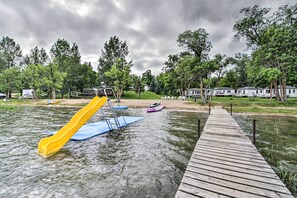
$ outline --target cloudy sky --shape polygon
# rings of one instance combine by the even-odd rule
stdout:
[[[241,16],[239,12],[241,8],[257,4],[263,7],[269,7],[275,10],[280,6],[288,3],[293,5],[294,0],[268,0],[264,1],[246,0],[134,0],[0,0],[0,37],[5,36],[9,36],[22,46],[23,55],[27,53],[35,46],[44,47],[48,52],[51,47],[58,38],[64,38],[69,42],[78,44],[83,60],[92,62],[93,67],[97,67],[97,62],[104,44],[111,36],[115,35],[127,42],[130,52],[128,60],[133,60],[134,64],[132,72],[139,75],[147,69],[151,69],[155,75],[161,72],[162,64],[166,61],[169,54],[175,54],[181,51],[176,42],[178,35],[187,29],[195,30],[193,29],[204,28],[209,33],[209,37],[213,47],[210,53],[210,58],[218,52],[232,57],[237,52],[244,52],[245,48],[244,42],[234,42],[233,37],[234,33],[232,28],[234,24]]]

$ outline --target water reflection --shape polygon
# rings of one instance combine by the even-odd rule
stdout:
[[[9,110],[0,110],[0,139],[0,197],[21,197],[25,196],[48,197],[164,197],[173,197],[177,189],[196,142],[197,136],[197,118],[202,119],[205,123],[206,115],[193,112],[180,112],[165,110],[157,113],[147,114],[144,109],[129,109],[124,111],[124,115],[143,115],[144,119],[128,127],[122,132],[115,131],[102,136],[98,136],[86,141],[69,141],[60,152],[45,159],[37,155],[37,145],[40,139],[46,136],[45,131],[55,131],[68,122],[78,109],[74,108],[44,108],[24,107],[19,109]],[[89,122],[93,122],[99,119],[98,113]]]

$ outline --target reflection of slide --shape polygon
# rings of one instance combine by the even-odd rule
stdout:
[[[104,97],[100,98],[97,96],[91,100],[89,104],[76,113],[69,122],[56,133],[52,136],[50,137],[44,138],[39,142],[38,149],[38,153],[43,156],[46,157],[51,155],[55,153],[61,149],[70,139],[85,123],[87,121],[106,103],[108,97]]]

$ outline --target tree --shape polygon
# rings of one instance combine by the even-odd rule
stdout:
[[[184,93],[188,93],[188,91],[192,83],[197,77],[197,73],[192,71],[194,70],[197,63],[196,62],[197,59],[192,55],[193,56],[184,56],[180,58],[175,69],[175,73],[179,75],[176,76],[178,77],[174,79],[175,85],[179,87],[179,91],[181,96],[184,96]]]
[[[225,56],[227,55],[216,54],[214,58],[214,61],[217,66],[217,70],[215,72],[214,70],[214,75],[218,76],[217,77],[217,80],[220,81],[221,79],[227,71],[226,70],[227,65],[229,64],[229,59]]]
[[[112,86],[113,84],[109,77],[104,74],[109,71],[110,71],[112,67],[118,59],[120,59],[124,62],[122,63],[126,65],[132,66],[132,61],[127,62],[126,57],[127,57],[129,53],[128,48],[126,41],[121,41],[118,36],[113,36],[111,37],[110,37],[109,41],[105,42],[104,47],[101,51],[101,55],[99,59],[98,72],[99,78],[99,82],[105,84],[105,86]]]
[[[208,33],[202,28],[200,28],[194,31],[188,30],[187,30],[179,35],[177,40],[179,48],[180,47],[182,47],[186,49],[189,53],[193,53],[194,55],[198,60],[198,62],[200,62],[207,59],[208,57],[208,53],[210,50],[212,46],[210,41],[208,41]]]
[[[46,52],[44,48],[39,49],[37,46],[30,50],[30,53],[25,56],[24,61],[27,66],[32,64],[33,65],[46,65],[49,61],[49,57]]]
[[[272,87],[274,83],[278,80],[281,74],[281,71],[276,68],[263,68],[260,73],[261,77],[262,77],[270,83],[270,102],[272,102]]]
[[[236,89],[240,87],[244,87],[248,85],[247,67],[248,63],[250,62],[250,58],[249,56],[245,54],[237,53],[234,58],[229,58],[229,63],[233,65],[235,65],[235,69],[234,67],[237,76],[236,81],[235,87],[234,88]]]
[[[67,41],[63,39],[58,39],[52,47],[50,51],[54,64],[58,65],[58,70],[63,73],[66,73],[66,76],[64,77],[64,81],[62,84],[62,90],[61,88],[62,96],[63,98],[64,92],[68,91],[69,96],[72,88],[71,85],[75,83],[72,82],[77,80],[76,79],[77,77],[78,79],[81,74],[72,72],[72,70],[76,70],[74,68],[79,66],[81,60],[81,56],[79,52],[78,45],[75,43],[71,46],[68,41]]]
[[[38,90],[43,86],[46,79],[47,78],[46,73],[45,67],[39,64],[35,65],[33,64],[31,64],[25,68],[22,73],[22,77],[23,83],[28,84],[30,88],[33,88],[34,96],[37,97]]]
[[[85,63],[83,64],[73,64],[68,71],[67,76],[67,78],[71,79],[71,82],[69,79],[68,85],[69,87],[74,89],[79,90],[82,92],[85,87],[91,88],[97,85],[97,73],[94,71],[89,63]]]
[[[132,79],[132,85],[135,90],[135,91],[138,95],[138,99],[140,99],[140,95],[142,91],[143,93],[144,89],[144,83],[141,77],[134,74],[132,74],[130,78]]]
[[[180,47],[182,47],[186,49],[188,53],[192,53],[194,56],[196,60],[195,61],[195,65],[196,65],[191,72],[191,73],[195,73],[200,82],[200,90],[202,101],[202,102],[206,102],[204,95],[203,88],[203,79],[209,74],[214,71],[213,68],[213,62],[206,61],[208,58],[208,53],[210,50],[212,46],[210,41],[208,41],[208,33],[202,28],[200,28],[194,31],[188,30],[187,30],[179,35],[177,40],[179,48]]]
[[[21,74],[20,69],[16,67],[14,67],[6,69],[0,73],[0,90],[4,91],[6,94],[7,98],[11,98],[11,95],[12,91],[17,90],[19,90],[21,86],[21,82],[20,75]]]
[[[263,38],[263,30],[265,30],[267,26],[269,26],[270,22],[266,16],[269,13],[270,9],[268,8],[261,8],[257,5],[254,6],[241,9],[240,12],[244,14],[244,18],[241,19],[237,21],[233,27],[233,31],[234,29],[236,31],[235,38],[239,40],[242,37],[246,39],[247,45],[249,47],[257,47],[262,45],[265,41]]]
[[[47,78],[45,78],[44,84],[50,89],[52,98],[55,99],[56,99],[56,97],[55,92],[63,87],[63,82],[67,74],[64,72],[60,72],[57,64],[53,63],[51,63],[45,67],[45,70]]]
[[[128,85],[130,74],[130,66],[126,64],[124,59],[118,58],[112,66],[112,67],[109,72],[105,72],[105,75],[114,81],[114,89],[116,93],[117,101],[119,102],[124,89],[124,87],[127,83]]]
[[[18,44],[11,38],[7,36],[6,37],[2,37],[2,38],[0,41],[0,72],[6,69],[8,69],[20,65],[22,56],[22,52],[19,44]]]
[[[164,64],[164,67],[162,69],[164,73],[170,71],[174,69],[176,65],[179,58],[179,55],[177,54],[173,55],[169,55],[168,57],[168,60],[164,62],[163,66]]]
[[[230,87],[235,89],[238,88],[237,85],[237,81],[238,75],[237,77],[237,72],[233,70],[230,70],[226,72],[224,77],[222,78],[221,79],[218,83],[219,86],[222,87]]]
[[[152,75],[151,70],[147,70],[143,73],[142,74],[142,79],[145,84],[145,85],[150,86],[154,80],[154,76]]]
[[[280,70],[281,74],[279,80],[274,82],[276,93],[276,98],[284,102],[287,101],[285,90],[288,76],[290,76],[289,71],[295,70],[297,61],[296,55],[297,51],[297,40],[296,42],[297,28],[296,18],[297,12],[296,5],[290,6],[286,5],[281,8],[269,18],[266,16],[270,9],[264,8],[259,8],[257,5],[252,8],[245,8],[240,12],[244,12],[246,17],[236,22],[234,28],[238,33],[234,36],[238,38],[243,37],[247,38],[247,46],[249,47],[253,46],[255,50],[252,54],[252,60],[250,64],[253,68],[248,71],[251,73],[260,72],[263,67],[270,68],[276,68]],[[263,81],[263,79],[257,75],[259,81]],[[278,81],[280,86],[278,88]]]

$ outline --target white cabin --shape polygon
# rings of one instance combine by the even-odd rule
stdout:
[[[287,86],[286,89],[286,95],[289,97],[297,97],[297,88],[292,86]]]
[[[22,89],[22,94],[23,98],[27,98],[30,99],[34,98],[33,89],[24,89],[23,91]]]
[[[188,91],[187,96],[190,97],[200,97],[200,89],[196,88],[190,88]]]
[[[241,97],[256,97],[257,95],[257,90],[259,94],[259,89],[258,89],[254,87],[244,87],[242,88],[237,89],[236,96]]]
[[[218,88],[214,88],[212,91],[212,96],[234,96],[235,94],[235,89],[234,89],[227,87],[216,87]]]

